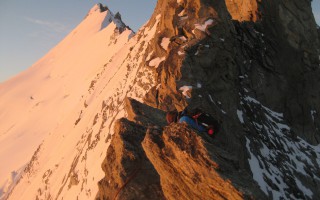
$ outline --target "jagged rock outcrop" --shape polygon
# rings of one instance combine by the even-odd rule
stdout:
[[[244,194],[234,187],[235,183],[229,179],[226,179],[219,174],[220,166],[210,158],[208,150],[205,146],[205,141],[194,131],[189,128],[185,125],[173,124],[171,126],[165,127],[162,132],[147,132],[142,145],[148,157],[160,175],[161,181],[161,185],[167,199],[241,199],[249,194]],[[207,145],[213,145],[208,143],[207,143]]]
[[[160,186],[160,177],[146,156],[141,146],[141,143],[144,138],[146,128],[125,119],[121,119],[115,123],[115,135],[112,144],[109,146],[106,159],[102,165],[102,167],[106,174],[106,178],[99,182],[100,192],[96,199],[164,199],[162,189]]]
[[[164,127],[164,113],[160,110],[155,109],[142,104],[132,99],[127,99],[125,109],[129,114],[127,119],[123,118],[116,122],[115,129],[115,134],[111,145],[108,150],[107,155],[102,167],[106,174],[105,178],[99,182],[100,191],[96,199],[178,199],[241,199],[245,197],[256,196],[265,197],[256,186],[251,186],[244,174],[240,177],[234,176],[230,167],[225,166],[224,159],[228,159],[232,160],[232,156],[225,152],[216,152],[215,155],[211,155],[210,150],[215,149],[214,145],[208,136],[202,134],[202,137],[185,125],[175,124]],[[217,159],[218,163],[214,161],[213,156]],[[237,184],[237,188],[233,186]]]
[[[151,131],[159,128],[163,126],[164,118],[164,113],[153,108],[147,109],[148,107],[131,99],[126,99],[125,106],[128,113],[128,118],[133,121],[123,118],[116,122],[114,138],[112,143],[108,149],[107,156],[104,163],[101,165],[106,174],[105,178],[100,181],[99,184],[100,191],[96,198],[98,199],[165,199],[160,183],[160,177],[152,164],[146,155],[141,144],[145,137],[146,131]]]
[[[258,4],[257,0],[240,0],[242,1],[236,0],[238,1],[230,0],[226,0],[225,2],[229,12],[232,17],[232,19],[239,21],[257,21],[260,17],[259,15]]]
[[[316,24],[312,15],[310,1],[254,1],[238,1],[234,0],[232,4],[226,1],[188,0],[173,1],[169,0],[159,0],[149,25],[160,19],[157,29],[157,34],[152,43],[150,58],[163,57],[156,71],[157,84],[149,91],[144,99],[145,103],[153,107],[165,110],[201,107],[221,121],[221,130],[214,140],[207,140],[182,125],[161,126],[154,131],[148,131],[147,125],[136,120],[131,120],[146,128],[146,135],[142,145],[144,151],[159,176],[163,194],[169,200],[181,196],[192,199],[200,198],[196,192],[188,193],[189,190],[214,179],[213,188],[219,188],[222,182],[220,195],[224,198],[283,199],[313,199],[320,196],[320,165],[319,161],[320,151],[319,147],[320,137],[320,92],[319,41]],[[196,174],[180,165],[187,162],[194,171],[204,172],[212,169],[213,173],[209,173],[210,180],[206,179],[202,173]],[[156,125],[159,117],[148,119]],[[219,198],[208,193],[208,198]],[[222,191],[232,191],[230,196]],[[199,141],[208,142],[202,146]],[[206,184],[206,191],[211,191]],[[142,114],[136,116],[151,116]],[[219,167],[215,168],[215,162]]]

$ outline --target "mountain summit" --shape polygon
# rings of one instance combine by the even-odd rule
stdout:
[[[1,166],[0,175],[0,189],[2,196],[6,196],[14,184],[19,180],[21,185],[27,176],[21,174],[28,174],[27,171],[37,166],[41,169],[33,169],[38,173],[42,173],[42,164],[34,155],[32,163],[30,160],[37,149],[38,155],[43,149],[45,141],[51,140],[50,145],[45,148],[55,151],[46,155],[50,156],[44,160],[56,159],[51,153],[60,152],[60,161],[54,161],[58,166],[60,162],[68,163],[61,160],[67,157],[63,152],[68,152],[75,148],[72,144],[67,142],[71,149],[63,147],[61,141],[57,143],[52,141],[59,141],[59,137],[54,133],[58,130],[62,131],[62,138],[72,135],[71,131],[75,125],[74,118],[82,118],[82,107],[90,103],[91,99],[95,99],[98,94],[93,92],[95,82],[113,59],[123,56],[120,52],[134,34],[123,22],[104,6],[97,4],[90,11],[88,15],[69,35],[47,54],[27,70],[10,80],[0,85],[1,103],[0,107],[1,111],[0,118],[1,122],[0,131],[0,160],[7,164]],[[23,186],[23,190],[16,194],[29,193],[19,197],[34,199],[33,193],[26,192],[31,188]],[[34,187],[41,188],[42,183],[37,181],[37,175],[30,172],[35,183]],[[115,61],[113,67],[108,67],[108,72],[114,73],[118,67]],[[68,122],[71,127],[64,127]],[[15,190],[19,189],[18,185]],[[73,158],[72,154],[68,154]]]
[[[89,10],[89,11],[87,15],[87,16],[92,14],[96,12],[101,12],[99,13],[107,11],[110,9],[108,7],[100,3],[96,4]]]
[[[159,0],[151,18],[135,35],[121,20],[120,14],[115,15],[106,7],[99,4],[95,5],[84,20],[59,44],[29,69],[16,77],[0,85],[0,160],[7,164],[1,167],[1,198],[6,199],[317,199],[320,195],[320,106],[319,34],[311,10],[310,1],[247,0],[243,1],[175,0]],[[175,109],[180,110],[200,108],[215,117],[220,124],[220,131],[212,137],[197,131],[182,123],[166,124],[164,112]]]
[[[125,29],[131,29],[122,21],[120,13],[118,12],[115,14],[112,13],[107,6],[105,6],[100,3],[95,5],[90,9],[90,10],[87,15],[86,18],[89,16],[93,18],[94,15],[101,15],[101,13],[106,13],[106,15],[103,22],[101,26],[101,30],[102,29],[109,25],[111,22],[115,24],[120,31],[121,32]]]

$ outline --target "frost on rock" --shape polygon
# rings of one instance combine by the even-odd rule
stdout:
[[[292,136],[292,132],[287,124],[283,120],[283,114],[274,111],[266,107],[254,98],[247,96],[240,96],[241,102],[242,110],[237,110],[238,117],[241,123],[245,125],[254,132],[246,137],[246,146],[249,153],[249,164],[253,175],[253,179],[257,182],[263,192],[273,199],[314,199],[312,190],[316,189],[317,185],[306,185],[306,177],[317,182],[320,182],[320,176],[319,172],[320,164],[320,159],[309,159],[313,157],[320,158],[320,145],[316,146],[311,145],[299,137],[295,138]],[[242,118],[244,114],[246,117]]]

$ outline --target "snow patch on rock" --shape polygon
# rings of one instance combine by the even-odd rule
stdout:
[[[161,42],[161,47],[165,50],[167,50],[170,43],[170,38],[168,38],[164,37]]]
[[[208,97],[209,96],[211,102],[214,103],[214,101],[211,95],[209,93]]]
[[[181,4],[185,1],[182,0],[177,0],[177,4]]]
[[[182,91],[182,93],[185,97],[189,99],[190,97],[191,99],[191,92],[193,87],[191,86],[183,86],[178,89],[181,91]]]
[[[213,19],[209,19],[203,24],[195,24],[195,28],[201,31],[205,32],[208,26],[212,25],[214,21]]]
[[[311,111],[311,116],[314,123],[315,121],[315,117],[317,113],[316,110],[311,110],[310,113]]]
[[[243,113],[241,110],[237,110],[237,114],[239,121],[243,124],[244,124]]]
[[[153,59],[149,62],[149,66],[152,67],[158,68],[159,64],[166,59],[164,58],[166,57],[159,58],[161,57],[158,57]]]
[[[178,51],[178,55],[180,56],[186,54],[184,52],[180,51]]]

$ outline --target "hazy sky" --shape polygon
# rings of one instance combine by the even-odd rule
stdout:
[[[100,2],[108,7],[114,14],[118,11],[121,13],[123,21],[135,31],[147,21],[151,15],[155,6],[157,0],[67,0],[0,0],[0,83],[25,69],[29,67],[43,56],[68,34],[72,30],[79,24],[93,5]],[[320,24],[320,0],[313,0],[313,4],[314,14],[318,24]]]
[[[87,13],[96,3],[101,3],[107,5],[114,14],[119,11],[122,17],[123,21],[135,31],[141,27],[150,17],[156,4],[156,0],[0,0],[0,82],[5,80],[25,69],[29,67],[43,56],[58,43],[83,20]]]

